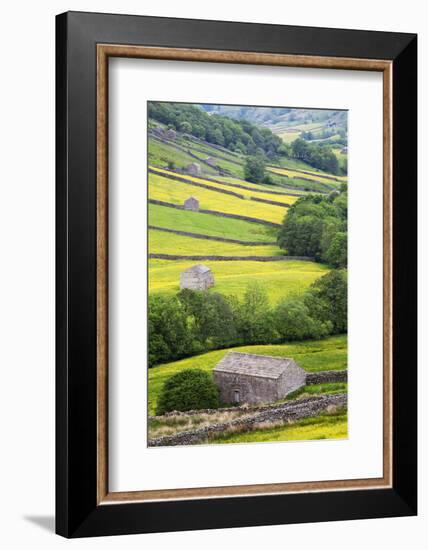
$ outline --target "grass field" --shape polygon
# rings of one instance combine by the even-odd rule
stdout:
[[[256,223],[252,223],[241,220],[230,219],[202,213],[175,209],[160,205],[148,204],[149,224],[169,229],[179,229],[185,231],[218,237],[232,238],[248,242],[276,242],[276,229]]]
[[[269,167],[269,171],[279,174],[285,175],[291,177],[297,178],[302,177],[306,177],[318,182],[333,186],[338,184],[339,182],[346,181],[346,177],[342,176],[332,176],[338,181],[334,181],[320,174],[316,173],[312,173],[308,175],[303,174],[292,169],[285,168]]]
[[[275,182],[271,185],[255,183],[248,182],[244,180],[232,177],[224,176],[215,176],[215,179],[228,183],[228,182],[233,183],[242,184],[248,187],[252,187],[256,190],[275,191],[279,191],[287,193],[287,189],[283,187],[287,182],[283,179],[281,180],[282,184],[278,184]],[[293,193],[292,197],[296,193],[300,195],[307,194],[307,192],[303,189],[298,188],[294,188],[289,191]],[[290,178],[290,187],[293,187],[294,180]]]
[[[292,205],[298,198],[291,195],[278,195],[267,192],[263,192],[263,189],[257,184],[253,184],[238,180],[240,185],[251,186],[251,190],[244,189],[240,187],[239,188],[227,185],[227,183],[219,183],[199,177],[184,174],[179,176],[191,182],[201,183],[221,190],[227,190],[242,195],[247,198],[252,197],[260,198]],[[166,177],[171,173],[167,171],[169,170],[154,168]],[[199,190],[195,185],[195,193]],[[226,201],[227,197],[225,197]]]
[[[244,179],[244,166],[245,158],[241,156],[229,154],[211,147],[207,144],[201,145],[188,140],[178,139],[175,142],[185,149],[190,151],[200,159],[200,165],[203,173],[210,177],[219,178],[219,172],[215,167],[207,165],[202,161],[209,157],[213,158],[217,166],[231,173],[229,178],[238,180],[241,184]],[[150,165],[160,168],[167,168],[169,162],[173,162],[176,168],[184,168],[191,163],[199,161],[184,151],[178,150],[173,144],[164,143],[154,139],[149,139],[148,160]],[[315,175],[323,173],[298,160],[282,158],[280,162],[281,167],[292,170],[296,168],[312,171]],[[301,180],[302,174],[290,175],[287,179],[287,185],[300,189],[310,186],[310,182]],[[270,175],[273,180],[274,187],[280,187],[284,182],[280,172],[270,171]],[[314,190],[317,190],[315,185]]]
[[[177,141],[182,147],[190,149],[196,154],[200,155],[202,159],[209,156],[216,159],[216,160],[220,157],[226,159],[226,160],[239,161],[243,162],[243,158],[242,155],[232,153],[232,152],[226,149],[218,149],[214,147],[207,143],[202,143],[194,139],[186,137],[180,137]]]
[[[168,162],[173,162],[176,168],[183,168],[192,163],[196,162],[194,158],[183,151],[177,149],[171,145],[163,143],[152,138],[148,140],[148,164],[163,167],[168,167]],[[204,172],[212,176],[218,173],[214,168],[205,165],[203,166]]]
[[[281,357],[293,357],[301,367],[310,372],[315,372],[323,370],[342,370],[347,368],[347,337],[344,335],[332,337],[317,341],[308,341],[278,345],[262,345],[237,347],[232,349],[244,352]],[[218,350],[158,366],[148,370],[148,403],[149,415],[154,415],[158,398],[163,385],[170,376],[182,370],[196,368],[211,372],[217,364],[229,350]]]
[[[294,261],[259,262],[255,261],[207,261],[202,262],[211,269],[215,279],[214,291],[227,295],[243,296],[249,283],[254,281],[259,283],[266,291],[272,304],[277,303],[280,299],[289,295],[302,293],[317,279],[328,272],[328,267],[314,262]],[[179,289],[180,273],[195,264],[195,262],[183,260],[156,260],[149,260],[149,292],[176,293]]]
[[[301,132],[291,131],[284,131],[278,134],[285,143],[291,143],[297,139],[298,138],[299,138]]]
[[[164,232],[156,230],[149,230],[149,249],[151,253],[156,253],[182,255],[192,255],[199,254],[202,250],[204,255],[231,256],[273,256],[282,255],[285,253],[275,245],[257,246],[247,246],[231,243],[201,239]]]
[[[252,201],[248,199],[242,199],[215,191],[202,188],[197,188],[189,184],[179,182],[151,173],[149,176],[149,198],[171,203],[176,204],[183,204],[185,200],[191,196],[196,197],[199,201],[201,209],[206,209],[226,213],[242,215],[272,222],[277,224],[281,224],[288,208],[267,204]]]
[[[299,421],[281,426],[271,428],[259,429],[249,432],[225,434],[209,440],[209,443],[239,443],[270,442],[308,440],[341,439],[346,439],[348,436],[348,430],[347,413],[343,411],[335,414],[327,414],[309,418],[303,419]]]
[[[281,157],[278,163],[281,168],[292,170],[301,170],[309,173],[312,175],[317,175],[321,176],[323,175],[332,176],[339,179],[347,179],[347,176],[338,176],[327,173],[308,164],[301,160],[291,158]],[[305,176],[305,174],[300,174],[301,176]]]

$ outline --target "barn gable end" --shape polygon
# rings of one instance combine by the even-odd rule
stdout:
[[[211,269],[204,265],[198,264],[184,271],[180,275],[180,288],[183,289],[187,288],[193,290],[206,290],[214,285],[214,277],[211,271]]]

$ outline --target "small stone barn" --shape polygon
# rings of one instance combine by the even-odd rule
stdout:
[[[199,211],[199,200],[192,196],[190,197],[184,201],[184,209],[186,210],[195,211]]]
[[[211,269],[204,265],[195,265],[182,272],[180,275],[180,288],[183,289],[187,288],[193,290],[206,290],[214,285],[214,277],[211,271]]]
[[[170,140],[175,140],[176,138],[176,134],[175,130],[174,130],[170,128],[170,129],[167,130],[165,134],[165,137]]]
[[[185,169],[185,171],[189,174],[196,176],[202,175],[201,174],[201,169],[200,164],[196,163],[192,163],[188,165],[187,165]]]
[[[305,385],[306,381],[306,372],[295,363],[294,359],[258,355],[238,352],[228,352],[214,369],[214,380],[219,389],[221,401],[225,403],[248,403],[253,404],[274,402],[282,399],[287,395]]]
[[[211,166],[215,166],[216,164],[216,159],[210,156],[205,159],[205,162]]]

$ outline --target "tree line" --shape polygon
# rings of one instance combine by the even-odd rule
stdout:
[[[303,161],[313,167],[324,171],[330,173],[337,175],[342,173],[339,162],[330,145],[323,143],[313,143],[300,138],[298,138],[292,142],[289,146],[285,146],[286,152],[286,156]]]
[[[184,133],[189,134],[213,144],[222,146],[232,151],[243,155],[252,157],[256,156],[267,161],[274,161],[282,157],[286,157],[301,160],[313,167],[334,174],[342,173],[338,159],[329,145],[322,143],[312,143],[299,138],[295,140],[290,144],[284,143],[280,137],[275,134],[268,128],[256,125],[246,120],[236,120],[228,117],[215,114],[209,115],[197,105],[165,102],[148,102],[148,117],[166,125],[171,128]]]
[[[232,151],[247,155],[263,154],[268,158],[273,159],[281,153],[283,143],[281,139],[267,128],[263,128],[244,120],[237,120],[215,114],[209,115],[198,106],[186,104],[159,102],[148,102],[148,116],[178,131],[189,134],[213,144],[225,147]]]
[[[282,343],[288,341],[323,338],[331,334],[347,332],[347,270],[332,270],[312,284],[304,294],[285,298],[272,308],[264,288],[257,283],[251,283],[247,288],[242,301],[235,296],[225,296],[217,292],[183,289],[175,295],[156,294],[149,297],[148,325],[149,339],[149,367],[212,350],[225,348],[237,345],[266,344]]]
[[[278,234],[278,245],[290,255],[305,256],[312,256],[317,260],[338,268],[347,267],[347,242],[348,238],[347,227],[347,197],[346,186],[343,186],[342,192],[334,191],[327,196],[319,195],[307,195],[298,199],[289,209]]]

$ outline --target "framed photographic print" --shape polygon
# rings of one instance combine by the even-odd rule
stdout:
[[[416,35],[408,34],[69,12],[57,17],[57,533],[73,537],[416,515]]]

